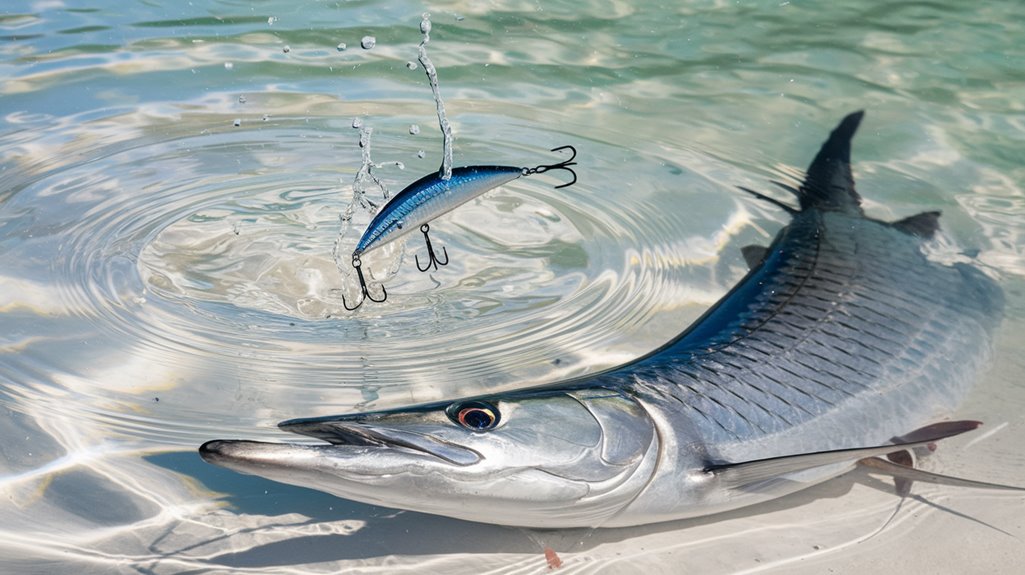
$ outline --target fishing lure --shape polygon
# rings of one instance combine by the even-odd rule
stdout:
[[[382,295],[379,300],[369,296],[369,291],[361,270],[361,256],[379,248],[418,228],[424,236],[428,252],[428,259],[426,265],[421,265],[419,258],[415,256],[417,268],[422,272],[449,264],[447,249],[442,248],[444,260],[439,258],[430,239],[428,222],[493,189],[517,178],[559,169],[568,171],[574,178],[569,182],[554,187],[558,189],[573,185],[578,179],[571,166],[575,165],[576,149],[569,145],[552,149],[553,153],[569,149],[572,157],[558,163],[527,168],[504,166],[471,166],[454,168],[450,179],[443,179],[440,173],[432,173],[409,185],[386,203],[372,220],[357,244],[352,255],[352,265],[356,269],[363,298],[354,307],[349,307],[343,297],[343,304],[348,311],[356,310],[366,298],[376,302],[384,301],[386,294],[382,285]]]

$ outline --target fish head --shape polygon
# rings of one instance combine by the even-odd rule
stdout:
[[[656,428],[641,403],[616,390],[578,390],[486,397],[394,410],[322,418],[290,420],[280,424],[281,429],[325,440],[327,444],[274,443],[224,440],[209,441],[200,448],[201,456],[210,463],[285,483],[313,488],[355,501],[497,524],[546,527],[600,525],[630,503],[644,487],[655,469],[659,449]]]

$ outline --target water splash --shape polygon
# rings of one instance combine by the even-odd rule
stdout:
[[[354,178],[352,186],[352,200],[341,213],[339,217],[341,225],[332,250],[332,256],[339,270],[345,278],[353,273],[350,258],[352,249],[343,249],[343,245],[347,246],[346,237],[352,225],[352,221],[358,208],[371,217],[379,210],[380,204],[369,198],[367,194],[375,189],[380,191],[385,202],[390,196],[390,192],[387,187],[373,172],[374,167],[381,167],[373,163],[371,156],[371,145],[370,140],[373,133],[373,128],[364,125],[360,118],[355,118],[352,123],[352,127],[359,130],[359,146],[361,153],[361,165]]]
[[[420,28],[423,38],[418,47],[418,60],[423,67],[428,77],[436,104],[438,118],[443,137],[443,161],[439,172],[442,179],[447,181],[452,175],[452,155],[453,137],[451,127],[446,115],[443,101],[441,97],[436,69],[428,55],[426,46],[430,40],[431,22],[429,13],[424,13],[420,24]]]

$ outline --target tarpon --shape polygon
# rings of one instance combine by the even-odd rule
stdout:
[[[799,187],[782,186],[797,196],[798,208],[752,191],[788,211],[792,218],[767,248],[745,248],[751,271],[699,319],[662,347],[625,365],[594,375],[526,390],[384,411],[285,421],[279,428],[327,441],[321,445],[215,440],[199,449],[206,462],[285,483],[314,488],[357,501],[490,523],[538,527],[625,526],[705,515],[776,498],[848,471],[858,461],[949,436],[975,424],[927,425],[950,414],[988,360],[993,333],[1002,316],[1003,294],[996,282],[968,263],[943,264],[926,257],[922,246],[937,232],[939,212],[926,212],[891,223],[865,216],[850,169],[850,142],[863,116],[860,111],[845,117],[823,145]]]

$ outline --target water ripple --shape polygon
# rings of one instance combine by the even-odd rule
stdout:
[[[30,138],[8,138],[2,156],[20,166],[5,208],[4,237],[24,239],[11,247],[12,275],[42,278],[45,296],[24,288],[12,304],[63,316],[68,354],[45,385],[32,391],[53,410],[70,410],[120,434],[189,445],[212,433],[248,433],[282,419],[454,397],[538,384],[609,367],[658,345],[674,331],[647,333],[641,329],[664,312],[687,304],[706,305],[724,288],[714,269],[730,238],[747,227],[743,216],[705,242],[699,232],[682,252],[674,239],[691,220],[666,207],[680,205],[679,192],[666,186],[665,177],[685,181],[689,188],[714,194],[714,185],[695,172],[663,169],[667,162],[599,142],[552,135],[552,145],[572,143],[585,151],[584,170],[603,169],[603,157],[623,160],[623,185],[649,200],[628,203],[587,177],[571,188],[555,191],[547,175],[520,179],[434,222],[433,235],[452,254],[452,264],[428,275],[417,272],[408,260],[423,246],[417,238],[401,248],[399,272],[385,277],[390,299],[347,312],[340,298],[355,296],[352,279],[339,274],[330,253],[359,159],[353,131],[340,127],[336,116],[287,116],[288,108],[345,105],[297,96],[275,118],[256,129],[232,129],[230,116],[159,108],[99,118],[68,118]],[[489,157],[531,165],[545,150],[526,145],[534,128],[516,125],[485,145],[467,137],[461,144],[466,157]],[[378,173],[395,189],[434,167],[424,159],[407,170],[383,168]],[[382,156],[411,158],[420,143],[389,136],[376,146]],[[29,370],[51,352],[26,354],[18,360]],[[494,122],[477,110],[474,122]]]

